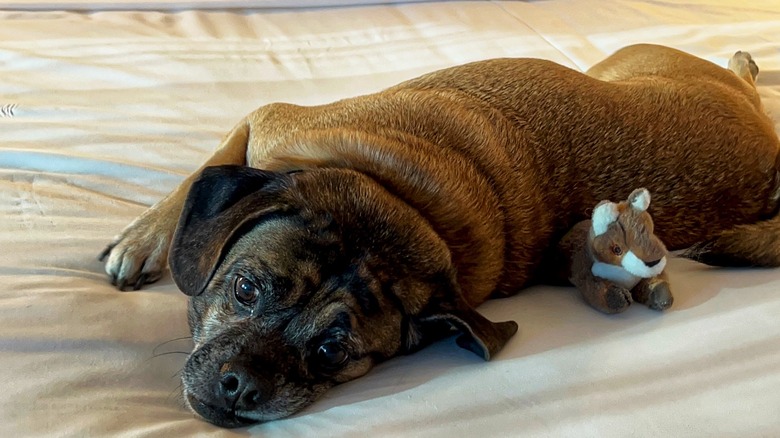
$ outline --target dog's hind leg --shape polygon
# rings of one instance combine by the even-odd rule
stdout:
[[[650,44],[637,44],[622,48],[587,70],[586,75],[604,81],[622,81],[642,77],[661,77],[680,80],[717,82],[730,87],[749,98],[757,108],[761,108],[760,98],[755,87],[755,80],[759,69],[749,53],[740,51],[732,56],[727,69],[708,61],[672,48]]]
[[[767,219],[749,224],[743,224],[724,231],[709,239],[698,243],[687,249],[681,256],[709,265],[728,267],[780,267],[780,150],[775,159],[775,168],[773,189],[768,197],[765,212]]]
[[[742,51],[738,51],[730,58],[728,65],[728,69],[735,73],[739,77],[746,81],[749,84],[755,87],[755,83],[759,70],[758,65],[754,62],[750,53]]]
[[[780,267],[780,213],[767,220],[751,224],[741,225],[726,231],[706,241],[696,244],[683,253],[682,256],[708,265],[727,267]]]
[[[188,177],[167,196],[148,209],[121,232],[105,249],[99,256],[99,260],[105,260],[105,270],[114,285],[122,291],[128,286],[138,290],[145,284],[158,280],[166,269],[168,253],[172,238],[189,189],[204,167],[228,164],[245,164],[249,134],[249,124],[242,120],[225,138],[217,150],[198,170]]]

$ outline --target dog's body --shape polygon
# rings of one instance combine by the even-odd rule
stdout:
[[[441,335],[441,321],[464,333],[458,343],[488,358],[502,347],[517,327],[511,323],[491,324],[472,309],[490,297],[512,295],[539,276],[546,250],[600,200],[614,198],[644,185],[656,195],[652,213],[660,236],[671,250],[694,246],[693,257],[712,264],[780,265],[778,202],[778,138],[763,112],[753,81],[757,70],[746,52],[735,55],[728,70],[673,49],[640,44],[622,50],[583,74],[547,61],[528,59],[502,59],[479,62],[432,73],[378,93],[315,107],[276,104],[262,107],[238,124],[204,167],[231,164],[260,170],[226,167],[199,171],[132,224],[108,248],[107,272],[121,288],[157,280],[163,271],[169,246],[171,271],[179,287],[192,298],[190,317],[196,347],[184,372],[185,394],[195,410],[220,425],[278,418],[299,410],[331,385],[363,375],[375,362],[416,349]],[[327,372],[312,365],[314,359],[327,364]]]

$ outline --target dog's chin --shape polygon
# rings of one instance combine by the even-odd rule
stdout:
[[[213,406],[200,400],[191,393],[185,390],[183,394],[183,397],[188,408],[203,419],[215,425],[225,428],[236,428],[245,427],[264,422],[280,419],[286,417],[295,413],[251,411],[233,411],[218,407]]]
[[[207,421],[217,426],[225,428],[236,428],[249,426],[261,422],[261,420],[246,417],[238,413],[209,405],[199,400],[191,394],[185,394],[184,399],[191,410]]]

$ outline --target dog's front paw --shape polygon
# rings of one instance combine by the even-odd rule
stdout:
[[[100,261],[105,261],[105,270],[114,285],[121,291],[130,286],[135,290],[140,289],[143,285],[157,281],[166,269],[168,252],[175,226],[171,224],[155,210],[150,209],[123,230],[105,249],[99,256]]]

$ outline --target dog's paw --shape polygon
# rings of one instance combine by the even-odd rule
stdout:
[[[672,306],[674,300],[669,287],[669,284],[665,282],[661,282],[654,285],[651,290],[648,299],[647,304],[650,309],[661,311],[665,310]]]
[[[759,68],[752,58],[749,52],[737,51],[730,59],[727,67],[739,76],[745,77],[749,73],[753,80],[755,80],[759,72]]]
[[[617,285],[611,284],[607,287],[604,297],[606,308],[603,310],[607,313],[620,313],[627,309],[633,301],[630,290]]]
[[[164,219],[159,217],[154,210],[149,210],[125,228],[104,250],[99,256],[100,261],[105,261],[105,270],[114,285],[121,291],[130,286],[136,291],[144,285],[159,280],[166,269],[168,252],[174,230]]]

